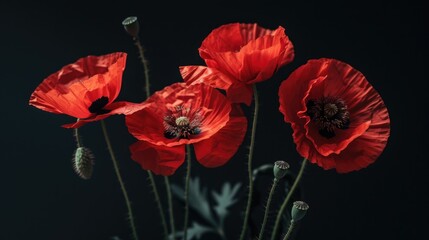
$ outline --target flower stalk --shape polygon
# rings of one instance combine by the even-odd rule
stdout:
[[[80,137],[78,128],[74,128],[74,135],[76,140],[76,144],[78,148],[81,147],[82,147],[81,137]],[[77,121],[79,120],[78,118]]]
[[[171,186],[170,188],[169,178],[165,176],[164,179],[166,187],[167,196],[168,200],[168,207],[170,224],[171,230],[171,234],[173,237],[174,240],[175,233],[176,235],[175,230],[174,217],[172,201]]]
[[[283,239],[283,240],[287,240],[290,236],[294,228],[296,222],[300,220],[305,216],[308,209],[309,209],[309,205],[306,202],[302,201],[295,201],[293,204],[293,206],[291,212],[291,219],[290,224],[288,230]]]
[[[191,149],[189,143],[187,146],[186,144],[187,163],[186,177],[185,180],[185,190],[184,194],[185,210],[184,222],[183,231],[183,239],[186,240],[187,240],[187,231],[189,215],[189,186],[191,171]]]
[[[290,167],[288,163],[284,161],[276,161],[273,168],[273,173],[274,177],[273,182],[268,198],[266,205],[266,207],[262,224],[259,235],[258,240],[262,240],[266,224],[267,223],[270,206],[274,192],[279,181],[281,179],[286,175],[287,171]]]
[[[139,57],[141,61],[144,71],[145,80],[144,89],[146,96],[147,100],[150,96],[150,81],[149,72],[148,61],[145,56],[144,52],[145,52],[140,40],[139,35],[139,23],[137,17],[132,16],[125,19],[122,23],[125,29],[132,37],[135,45],[138,49],[139,53]],[[168,230],[164,213],[161,203],[153,174],[149,169],[147,172],[149,177],[150,185],[152,186],[153,190],[160,214],[165,236],[168,237]],[[174,219],[172,199],[171,189],[168,177],[164,175],[164,180],[166,187],[169,212],[170,223],[171,227],[171,232],[172,236],[175,236],[175,232]]]
[[[287,232],[284,237],[283,240],[285,240],[289,239],[290,236],[295,226],[295,221],[291,220],[290,223],[289,227],[288,228]]]
[[[270,205],[272,200],[272,197],[274,193],[276,187],[278,183],[279,179],[275,178],[274,177],[271,189],[269,193],[268,199],[266,205],[266,207],[262,224],[258,239],[258,240],[262,240],[263,238],[264,232],[268,217]]]
[[[128,211],[128,217],[130,222],[130,226],[132,230],[132,235],[134,240],[138,240],[138,237],[134,220],[134,217],[130,201],[126,190],[125,185],[121,176],[118,165],[111,143],[106,127],[104,120],[101,120],[101,125],[104,137],[113,163],[115,172],[122,191],[126,204]]]
[[[160,215],[162,227],[164,232],[164,238],[167,239],[168,239],[168,233],[167,220],[166,222],[164,211],[160,200],[160,196],[157,188],[155,184],[155,180],[152,172],[148,170],[147,171],[149,180],[152,187],[153,193],[154,193],[155,201],[157,205]]]
[[[282,215],[285,210],[287,205],[293,194],[297,186],[300,181],[304,171],[306,164],[308,160],[304,158],[301,164],[300,170],[299,171],[292,186],[282,204],[277,214],[276,219],[271,238],[271,240],[275,240],[281,220]]]
[[[144,49],[142,45],[138,36],[133,38],[134,39],[134,43],[137,47],[139,51],[139,55],[144,69],[145,81],[145,88],[146,96],[149,97],[150,95],[150,87],[149,74],[148,61],[145,56],[144,53]]]
[[[248,172],[249,186],[248,184],[249,189],[246,209],[245,212],[245,216],[243,222],[242,230],[239,239],[242,240],[244,239],[247,231],[248,221],[252,202],[253,188],[252,164],[255,141],[255,140],[257,121],[259,109],[259,98],[256,86],[256,84],[253,84],[254,104],[254,110],[252,127],[250,143],[247,166],[248,164]]]

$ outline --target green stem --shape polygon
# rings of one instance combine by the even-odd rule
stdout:
[[[280,209],[277,215],[274,227],[271,238],[271,240],[275,240],[276,235],[281,221],[281,218],[285,209],[295,190],[303,174],[307,161],[308,160],[304,158],[301,164],[301,166],[297,176],[296,177],[294,182],[285,199],[282,204]]]
[[[286,234],[283,239],[283,240],[287,240],[290,236],[294,228],[295,224],[296,223],[292,220],[291,220],[288,230]]]
[[[80,137],[78,128],[74,128],[74,134],[76,141],[77,147],[79,147],[77,148],[82,147],[81,137]],[[76,120],[79,121],[79,119]]]
[[[139,52],[139,56],[143,66],[145,78],[145,88],[144,88],[147,100],[150,96],[150,83],[149,72],[148,61],[144,54],[144,49],[138,37],[134,38],[134,43],[137,47]],[[166,238],[168,238],[168,229],[164,213],[159,196],[159,194],[155,182],[152,172],[148,170],[149,179],[155,195],[155,201],[157,202],[158,208],[160,212],[161,218],[162,223]],[[174,237],[175,233],[173,213],[172,203],[171,190],[170,184],[167,175],[164,178],[165,181],[168,201],[170,220],[172,230],[172,234]]]
[[[101,120],[101,124],[105,140],[112,160],[114,167],[115,172],[118,180],[125,199],[126,204],[128,211],[128,215],[132,231],[133,238],[134,240],[138,240],[138,237],[134,221],[134,218],[131,206],[127,192],[119,170],[118,164],[115,156],[113,150],[107,131],[106,126],[104,120]]]
[[[145,87],[146,97],[147,99],[150,95],[149,74],[148,62],[144,55],[144,49],[138,37],[135,37],[134,40],[137,47],[139,51],[140,58],[143,65],[145,77]]]
[[[174,217],[172,201],[171,187],[170,186],[169,179],[166,175],[164,178],[164,179],[166,187],[168,201],[169,213],[171,229],[171,234],[173,237],[174,240],[175,232]]]
[[[187,166],[185,182],[185,191],[184,195],[185,207],[185,214],[183,232],[183,239],[186,240],[187,240],[187,232],[189,213],[189,198],[188,200],[189,194],[189,184],[191,172],[191,151],[189,143],[187,146],[186,144],[187,160]]]
[[[258,240],[262,240],[266,224],[268,217],[270,205],[274,191],[277,185],[278,181],[278,179],[276,178],[274,178],[272,186],[270,191],[269,194],[267,202],[264,216],[263,221],[260,232],[258,239]]]
[[[160,214],[161,220],[162,225],[164,233],[164,238],[167,239],[168,239],[168,230],[167,223],[165,217],[165,216],[160,199],[160,196],[158,191],[156,185],[153,174],[150,170],[147,170],[148,175],[150,183],[151,187],[152,185],[153,194],[154,192],[155,201],[157,204],[158,209]]]
[[[249,189],[246,209],[242,229],[240,236],[240,240],[243,240],[246,234],[251,205],[252,201],[253,187],[252,166],[253,153],[254,149],[257,120],[259,108],[259,98],[258,93],[256,88],[256,84],[253,85],[254,103],[254,110],[252,128],[251,133],[251,137],[249,150],[248,161],[248,171],[249,185]]]

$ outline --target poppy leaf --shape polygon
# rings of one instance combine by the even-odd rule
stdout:
[[[241,183],[237,183],[233,186],[228,182],[227,182],[223,184],[222,189],[220,193],[214,192],[213,190],[212,195],[216,203],[214,210],[219,218],[220,224],[220,226],[223,226],[224,220],[225,218],[228,214],[228,208],[232,205],[238,201],[237,196],[238,191],[241,187]]]
[[[210,206],[207,197],[207,189],[200,186],[200,181],[198,177],[190,179],[189,186],[189,206],[202,217],[209,222],[212,226],[216,227],[218,225],[214,219],[210,210]],[[171,187],[173,194],[177,197],[182,201],[184,201],[184,192],[183,188],[173,184]]]
[[[211,232],[215,232],[215,230],[213,228],[206,226],[200,224],[196,222],[193,222],[191,227],[187,229],[187,240],[192,240],[196,239],[197,240],[201,239],[202,235]],[[183,231],[180,231],[176,233],[174,238],[170,233],[169,238],[171,240],[175,239],[178,237],[183,237]]]

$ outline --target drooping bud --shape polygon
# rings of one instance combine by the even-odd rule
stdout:
[[[291,213],[292,220],[296,222],[297,221],[301,220],[305,215],[308,209],[309,209],[309,205],[306,202],[302,201],[295,201],[292,208]]]
[[[279,160],[280,161],[276,161],[274,164],[273,170],[274,176],[276,179],[280,179],[284,177],[286,173],[290,166],[289,165],[287,162]]]
[[[122,21],[122,25],[123,25],[127,33],[131,35],[133,37],[137,37],[139,32],[139,24],[138,20],[136,16],[131,16],[129,17],[128,17]]]
[[[75,152],[72,160],[73,166],[73,168],[76,174],[83,179],[87,180],[91,178],[93,171],[94,160],[94,156],[89,148],[83,147],[78,147]]]

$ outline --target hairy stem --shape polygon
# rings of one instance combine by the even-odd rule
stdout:
[[[191,151],[189,143],[187,146],[186,144],[187,162],[187,166],[185,182],[185,191],[184,195],[185,207],[185,214],[183,232],[183,239],[186,240],[187,240],[187,232],[189,213],[189,184],[191,172]]]
[[[279,211],[278,211],[276,219],[271,238],[271,240],[275,240],[276,235],[281,221],[281,218],[285,209],[295,190],[303,174],[307,161],[308,160],[304,158],[301,164],[300,170],[299,171],[292,186],[283,202]]]
[[[141,62],[143,66],[145,78],[144,91],[145,91],[146,99],[150,97],[150,82],[148,62],[144,54],[144,49],[138,37],[134,37],[133,40],[138,49]],[[155,181],[154,177],[151,171],[147,170],[149,177],[151,187],[152,186],[155,196],[155,200],[158,206],[160,213],[162,223],[166,238],[168,235],[168,230],[164,213]],[[164,177],[166,188],[168,201],[170,220],[171,227],[173,237],[175,234],[174,220],[172,204],[171,189],[170,184],[167,176]]]
[[[296,223],[292,220],[291,220],[288,230],[286,234],[283,239],[283,240],[287,240],[290,236],[294,228],[295,224]]]
[[[153,193],[154,193],[155,201],[157,204],[158,209],[160,214],[162,227],[163,227],[164,234],[164,238],[167,239],[168,239],[168,230],[167,223],[165,217],[164,211],[160,200],[160,196],[158,191],[156,185],[153,174],[151,171],[147,170],[149,180],[152,187]]]
[[[82,145],[81,138],[79,134],[79,130],[78,128],[74,128],[74,134],[76,141],[77,146],[78,148],[83,146]],[[79,119],[76,120],[79,121]]]
[[[130,223],[130,224],[132,231],[132,235],[134,240],[138,240],[138,237],[134,221],[134,216],[132,210],[131,204],[123,181],[120,173],[118,165],[108,134],[104,120],[101,120],[101,123],[102,129],[107,146],[113,163],[115,172],[121,188],[123,194],[125,199],[126,204],[128,211],[128,216]]]
[[[138,37],[134,37],[134,42],[138,49],[140,58],[143,65],[145,77],[145,87],[146,97],[147,99],[150,95],[150,88],[149,73],[148,62],[144,55],[144,49]]]
[[[258,240],[262,240],[264,232],[268,217],[269,213],[270,203],[271,205],[272,197],[273,195],[278,182],[278,179],[276,178],[274,178],[272,186],[270,191],[269,194],[267,202],[266,207],[262,224],[258,239]]]
[[[259,107],[259,98],[258,93],[256,88],[256,84],[253,85],[254,103],[254,110],[252,127],[251,134],[250,145],[249,150],[248,161],[247,166],[248,164],[248,169],[249,189],[247,203],[241,234],[239,239],[242,240],[244,239],[246,234],[247,230],[248,221],[251,207],[253,191],[252,163],[253,155],[255,141],[255,137]]]
[[[169,178],[165,176],[164,179],[166,187],[168,202],[169,214],[171,229],[171,233],[174,240],[175,233],[174,216],[172,201],[172,197],[170,185],[169,180]]]

